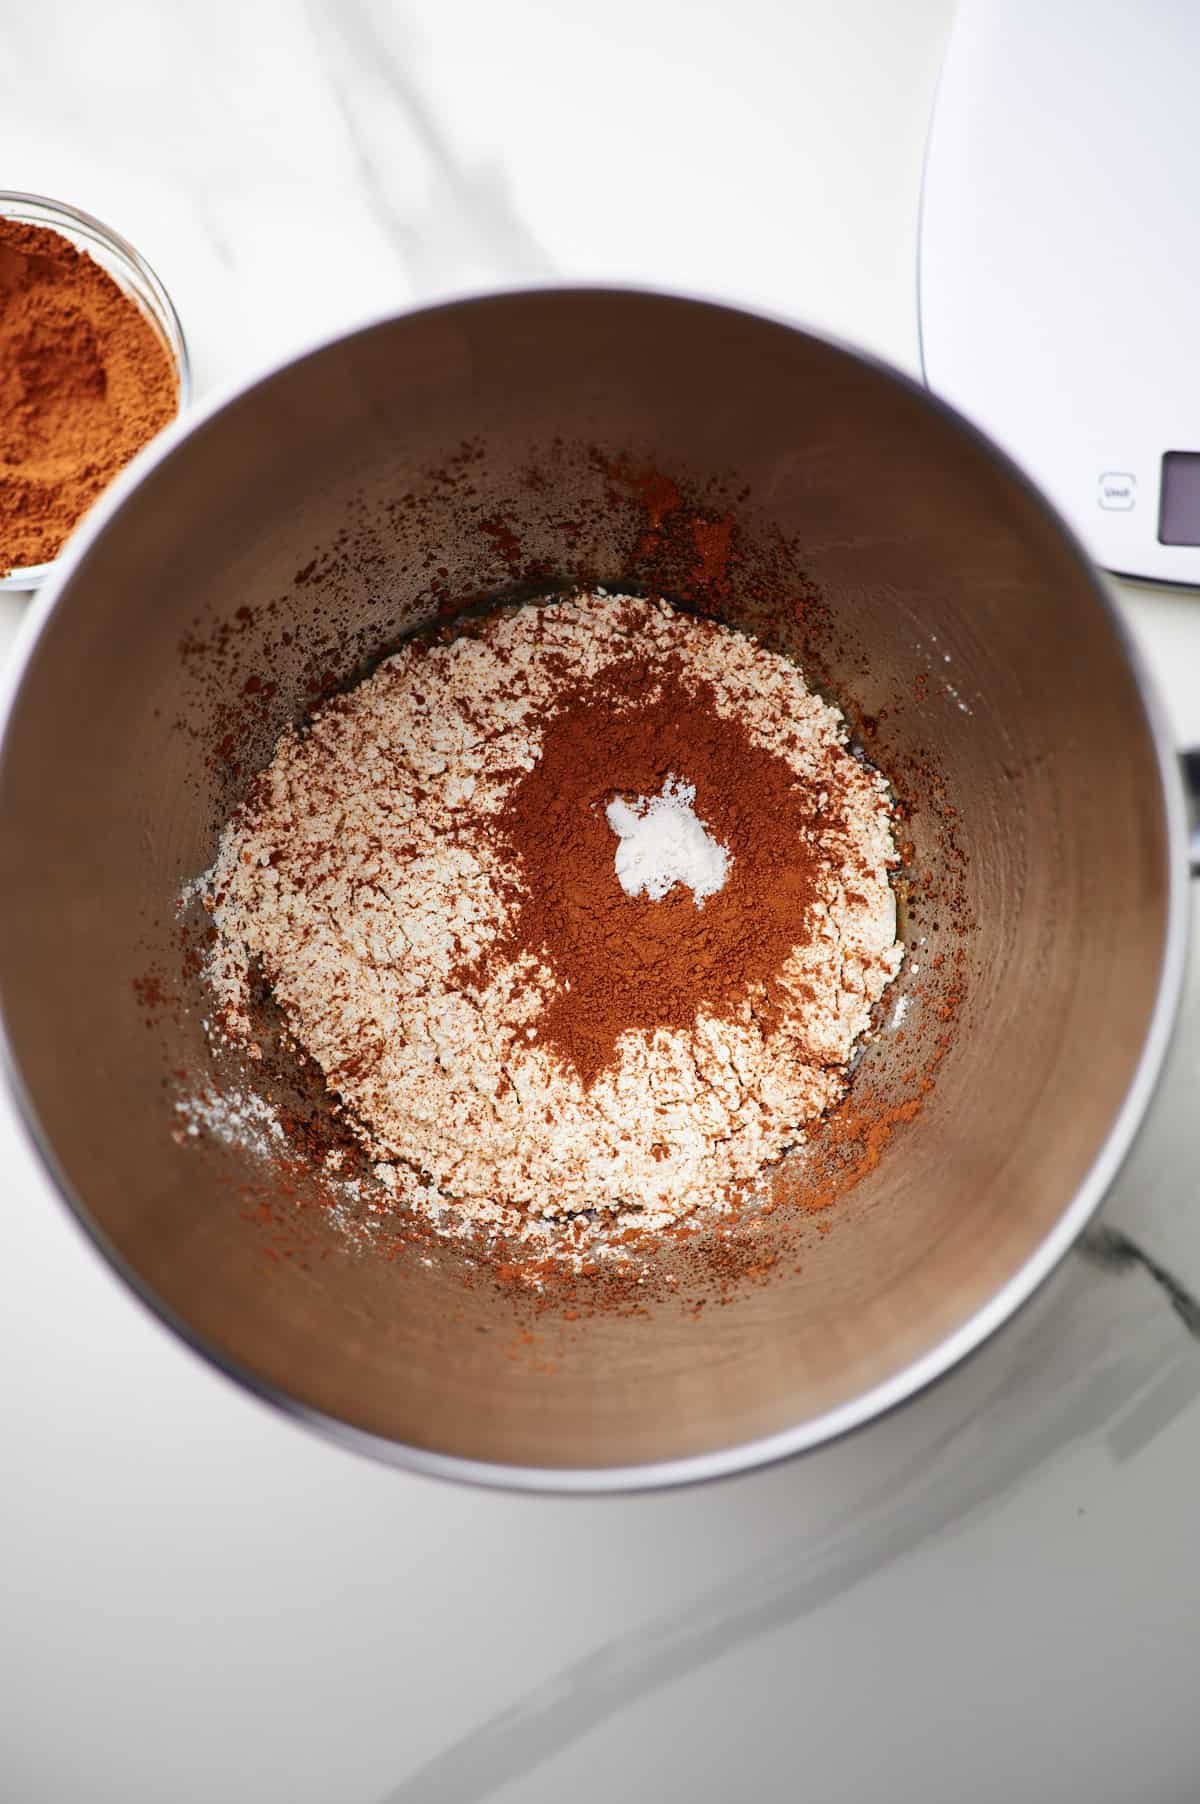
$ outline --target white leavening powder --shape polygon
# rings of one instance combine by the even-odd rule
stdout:
[[[660,795],[652,798],[639,797],[631,803],[618,796],[606,808],[607,821],[618,837],[615,859],[616,875],[628,896],[646,894],[651,901],[663,900],[677,882],[686,884],[692,891],[696,907],[723,888],[730,860],[727,848],[716,841],[693,811],[696,788],[669,774]]]

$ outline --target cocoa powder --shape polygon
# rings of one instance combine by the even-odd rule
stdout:
[[[51,561],[86,509],[131,458],[178,410],[178,385],[171,359],[150,321],[102,268],[56,231],[0,218],[0,575]]]
[[[717,1019],[732,1018],[750,995],[768,1032],[779,1012],[772,981],[795,948],[803,944],[820,872],[832,854],[851,856],[836,766],[831,759],[824,795],[801,784],[783,759],[754,744],[740,721],[720,714],[709,684],[681,680],[677,662],[634,655],[567,694],[546,732],[540,762],[518,783],[492,828],[522,872],[523,888],[512,895],[513,929],[488,950],[488,966],[531,952],[551,968],[558,985],[539,1023],[539,1034],[590,1084],[611,1063],[619,1037],[630,1030],[690,1029],[701,1010]],[[619,771],[625,795],[655,795],[672,774],[696,786],[698,812],[713,837],[733,854],[732,879],[698,908],[687,886],[678,885],[662,900],[627,895],[614,878],[614,836],[605,813]],[[486,970],[476,969],[465,981],[486,981]]]

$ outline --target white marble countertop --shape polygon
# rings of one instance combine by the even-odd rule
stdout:
[[[407,1477],[331,1449],[241,1394],[183,1349],[127,1295],[54,1200],[8,1111],[0,1112],[0,1423],[6,1448],[0,1520],[0,1796],[17,1804],[210,1804],[413,1804],[589,1798],[991,1800],[1191,1800],[1200,1745],[1193,1673],[1200,1570],[1192,1552],[1200,1456],[1200,1257],[1194,1119],[1200,1052],[1200,982],[1193,978],[1180,1036],[1146,1132],[1089,1241],[1012,1327],[937,1390],[860,1436],[801,1462],[711,1488],[635,1500],[555,1501],[477,1493]],[[915,235],[922,143],[952,0],[610,1],[605,8],[474,0],[276,0],[199,8],[45,0],[0,16],[5,182],[82,204],[134,239],[160,271],[184,316],[202,394],[345,324],[427,297],[501,281],[599,276],[653,282],[769,305],[916,366]],[[1200,738],[1200,602],[1126,587],[1122,602],[1162,684],[1180,741]]]

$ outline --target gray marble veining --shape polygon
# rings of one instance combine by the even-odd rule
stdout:
[[[554,263],[516,209],[502,161],[473,162],[456,153],[437,107],[421,81],[413,41],[401,18],[384,18],[372,0],[306,0],[307,17],[357,162],[359,177],[380,229],[399,252],[416,296],[431,296],[485,281],[500,286],[549,280],[555,273]],[[425,183],[418,203],[413,203],[414,167]]]

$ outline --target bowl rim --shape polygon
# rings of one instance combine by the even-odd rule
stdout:
[[[407,321],[524,299],[607,297],[702,308],[799,333],[842,354],[936,411],[1022,492],[1073,552],[1128,661],[1156,753],[1166,836],[1167,898],[1161,962],[1153,1007],[1135,1070],[1090,1168],[1034,1252],[962,1326],[879,1383],[803,1423],[715,1450],[623,1466],[545,1467],[466,1458],[391,1439],[334,1417],[262,1378],[203,1337],[159,1297],[109,1242],[60,1166],[23,1080],[0,987],[0,1076],[45,1173],[84,1233],[147,1308],[199,1356],[242,1388],[339,1446],[409,1471],[505,1491],[590,1495],[662,1490],[741,1474],[828,1445],[894,1411],[950,1374],[988,1341],[1042,1288],[1094,1215],[1136,1140],[1169,1047],[1181,999],[1189,934],[1189,867],[1187,815],[1180,761],[1157,688],[1100,572],[1072,529],[1016,462],[950,404],[880,357],[771,311],[652,286],[589,282],[480,288],[411,309],[394,310],[330,334],[225,388],[171,423],[129,463],[90,510],[22,622],[0,679],[0,774],[6,758],[13,716],[26,671],[58,602],[96,544],[146,477],[221,413],[290,369],[348,341]]]
[[[53,197],[29,191],[0,189],[0,217],[41,225],[40,220],[25,220],[17,209],[27,206],[59,216],[68,229],[73,226],[85,237],[99,241],[130,265],[141,279],[164,316],[168,328],[169,346],[178,384],[178,399],[174,423],[192,403],[192,377],[190,355],[182,324],[172,298],[154,268],[129,240],[92,214]],[[56,557],[39,565],[15,566],[0,575],[0,592],[40,589],[62,562],[71,534]],[[50,223],[44,229],[55,230]]]

